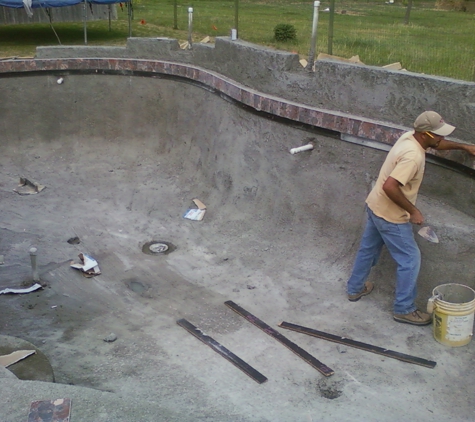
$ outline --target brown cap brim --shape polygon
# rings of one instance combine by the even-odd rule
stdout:
[[[432,133],[442,136],[447,136],[451,134],[455,129],[455,127],[446,123],[443,123],[445,124],[438,129],[436,130],[431,130]]]

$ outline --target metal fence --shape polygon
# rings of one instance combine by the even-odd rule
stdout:
[[[357,56],[364,64],[382,66],[394,63],[410,71],[471,81],[475,80],[475,0],[438,0],[430,1],[406,0],[356,1],[335,0],[326,2],[322,0],[320,8],[320,22],[328,24],[321,28],[319,48],[327,53],[347,57]]]
[[[185,36],[189,23],[188,11],[192,5],[194,34],[214,36],[231,35],[233,29],[238,29],[238,38],[255,44],[266,45],[279,49],[297,52],[303,58],[308,59],[315,41],[315,57],[322,53],[329,54],[375,66],[391,66],[409,71],[475,82],[475,0],[321,0],[318,9],[318,20],[316,36],[312,37],[314,1],[309,0],[133,0],[134,29],[132,35],[136,37],[191,37],[191,30]],[[282,23],[294,25],[297,31],[297,39],[290,42],[275,41],[273,32],[276,25]],[[128,20],[128,11],[121,8],[118,15],[119,21]],[[112,39],[98,34],[96,43]],[[39,39],[32,42],[43,46]],[[128,36],[124,33],[123,43]]]
[[[320,0],[316,44],[316,52],[334,55],[348,59],[354,57],[366,65],[384,66],[395,63],[409,71],[470,81],[474,81],[475,65],[475,0]],[[221,0],[194,0],[194,24],[197,31],[206,32],[212,27],[221,29],[225,27],[228,33],[239,24],[239,39],[297,52],[306,59],[311,48],[312,34],[312,16],[315,1],[309,0],[290,2],[286,0],[238,0]],[[294,43],[279,43],[272,39],[272,26],[278,23],[288,23],[296,26],[298,38]],[[175,23],[181,29],[186,29],[186,3],[180,0]],[[169,0],[167,15],[171,17],[173,0]]]

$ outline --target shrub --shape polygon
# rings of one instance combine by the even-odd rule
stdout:
[[[290,24],[279,24],[274,28],[274,32],[275,40],[277,41],[284,42],[294,40],[296,39],[296,30],[294,26]]]
[[[467,6],[469,2],[468,0],[437,0],[436,3],[436,8],[441,9],[450,10],[461,11],[465,11],[467,10]]]

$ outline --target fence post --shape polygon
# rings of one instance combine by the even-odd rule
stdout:
[[[128,7],[128,17],[129,33],[129,37],[132,37],[131,20],[132,22],[132,0],[129,0]]]
[[[238,26],[238,14],[239,0],[235,0],[235,24],[234,28],[236,31],[236,39],[239,35]]]
[[[408,4],[407,4],[405,16],[404,20],[404,24],[407,25],[409,24],[411,10],[413,5],[413,0],[408,0]]]
[[[83,17],[84,21],[83,25],[84,29],[84,44],[87,45],[87,0],[84,0],[84,4],[83,13],[84,11]]]
[[[192,47],[192,31],[193,13],[193,9],[194,8],[190,7],[188,9],[188,49],[191,49]]]
[[[173,29],[178,29],[177,18],[177,0],[174,0],[174,24]]]
[[[320,5],[320,1],[314,1],[314,12],[313,16],[312,35],[310,50],[308,59],[308,63],[306,69],[310,71],[314,68],[313,67],[315,59],[315,55],[317,35],[318,15],[318,9]]]
[[[333,38],[334,31],[333,30],[334,19],[335,7],[335,0],[331,0],[330,5],[329,29],[328,40],[328,54],[331,55],[333,54],[332,50]]]

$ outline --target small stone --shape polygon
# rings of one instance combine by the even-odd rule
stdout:
[[[117,337],[114,333],[110,333],[108,336],[103,339],[106,342],[113,342],[117,340]]]
[[[347,347],[343,345],[337,345],[337,349],[339,353],[346,353],[347,351]]]
[[[79,244],[80,242],[80,241],[79,237],[75,236],[76,237],[73,237],[67,240],[67,243],[74,245]]]

